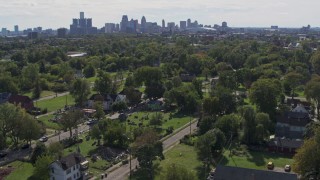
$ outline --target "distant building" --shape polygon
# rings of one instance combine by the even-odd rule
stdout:
[[[65,28],[60,28],[58,29],[57,30],[57,36],[58,38],[62,38],[66,37],[67,33],[67,29]]]
[[[105,26],[105,33],[114,33],[112,32],[116,31],[116,25],[113,23],[106,23]]]
[[[37,39],[39,37],[39,33],[37,32],[36,32],[32,31],[34,32],[29,32],[28,34],[28,38],[31,39]]]
[[[187,27],[190,28],[191,28],[191,19],[188,19],[187,22]]]
[[[87,178],[86,173],[88,169],[89,162],[79,153],[71,153],[71,154],[53,162],[49,165],[50,175],[50,180],[83,180]]]
[[[1,32],[2,36],[7,36],[8,32],[7,34],[7,28],[2,28],[2,31]]]
[[[222,22],[222,28],[227,28],[228,27],[227,22]]]
[[[97,27],[93,27],[92,23],[92,19],[90,18],[85,18],[84,16],[84,12],[80,12],[80,19],[73,18],[72,23],[70,26],[70,34],[75,35],[92,34],[97,34],[98,32],[98,31]]]
[[[123,15],[122,18],[122,20],[120,24],[120,32],[122,32],[126,33],[127,32],[128,22],[128,16],[127,15]]]
[[[271,29],[277,30],[278,28],[278,26],[271,26]]]
[[[162,28],[163,28],[167,27],[165,25],[165,20],[163,18],[162,23]]]
[[[140,31],[143,33],[147,32],[146,31],[146,22],[147,24],[146,19],[144,15],[141,20],[141,27]]]
[[[94,94],[89,99],[87,103],[87,107],[90,108],[94,108],[94,103],[97,102],[102,102],[104,112],[105,111],[110,111],[112,107],[113,104],[116,103],[123,102],[127,102],[127,100],[126,95],[120,94],[110,94],[106,95]]]
[[[84,19],[84,12],[80,12],[80,19]]]
[[[15,24],[14,29],[15,34],[18,34],[19,32],[19,27],[20,26],[16,25]]]
[[[175,29],[175,23],[173,22],[168,22],[167,25],[168,29],[172,31],[176,30]]]
[[[182,30],[187,28],[187,22],[185,21],[180,21],[180,29],[182,29]]]

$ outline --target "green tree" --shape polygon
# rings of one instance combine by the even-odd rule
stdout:
[[[35,164],[38,158],[46,153],[47,149],[44,143],[37,142],[36,147],[34,149],[30,158],[30,162],[33,164]]]
[[[50,144],[49,145],[47,149],[47,153],[46,154],[51,156],[55,158],[56,159],[58,159],[63,156],[63,152],[64,148],[63,144],[62,144],[59,142],[55,142]]]
[[[96,81],[95,82],[94,89],[100,93],[101,94],[109,94],[111,92],[112,88],[112,82],[111,78],[108,73],[102,72],[104,71],[99,71],[97,77]]]
[[[219,117],[217,121],[216,121],[214,126],[219,129],[224,133],[227,138],[228,139],[232,137],[237,137],[239,132],[240,124],[241,121],[239,116],[235,114],[231,114],[229,115],[225,115],[221,117]]]
[[[252,106],[247,105],[240,108],[239,111],[243,119],[243,134],[242,141],[246,143],[247,144],[252,144],[256,143],[256,127],[257,125],[255,120],[256,116],[256,113]]]
[[[37,80],[34,86],[34,88],[32,92],[32,97],[33,99],[37,99],[40,98],[41,92],[42,91],[41,88],[39,81],[40,80]]]
[[[213,128],[217,118],[215,117],[217,116],[206,116],[202,118],[201,118],[199,122],[199,129],[198,131],[200,135],[204,134],[209,131],[209,130]]]
[[[73,128],[77,128],[77,125],[81,122],[83,115],[83,114],[80,110],[77,110],[73,111],[68,111],[68,112],[63,114],[61,120],[60,119],[60,124],[64,130],[69,130],[70,136],[71,139],[72,135],[72,130]]]
[[[317,51],[311,56],[310,61],[311,63],[314,71],[318,74],[320,74],[320,51]]]
[[[314,77],[306,84],[305,91],[306,98],[310,101],[311,99],[315,104],[315,105],[317,112],[318,118],[319,120],[320,114],[319,116],[320,100],[320,77],[316,76],[317,77]]]
[[[83,107],[85,104],[89,95],[90,95],[90,86],[87,80],[83,79],[76,79],[71,88],[70,94],[74,97],[75,101],[78,106]]]
[[[44,156],[39,157],[36,162],[34,166],[35,167],[34,170],[33,176],[36,177],[41,180],[45,180],[50,179],[50,176],[49,171],[50,173],[49,165],[54,161],[53,157],[52,157],[48,155],[44,155]]]
[[[156,157],[164,158],[163,154],[162,153],[163,149],[161,140],[159,142],[159,137],[157,133],[155,131],[148,129],[150,130],[147,130],[137,138],[133,144],[133,151],[139,162],[140,168],[143,171],[147,172],[148,176],[148,179],[153,179],[154,177],[154,170],[153,161],[156,160]]]
[[[310,138],[305,140],[303,144],[297,151],[297,152],[293,158],[294,161],[293,166],[293,171],[299,174],[301,174],[304,179],[308,179],[313,177],[309,175],[314,175],[313,179],[319,179],[320,177],[320,129],[318,128],[315,132],[314,136]]]
[[[215,97],[208,97],[203,100],[203,109],[206,114],[211,115],[217,115],[221,112],[219,98]]]
[[[277,106],[278,101],[280,100],[280,96],[282,93],[281,85],[280,85],[279,81],[270,79],[260,79],[253,83],[253,84],[249,91],[249,97],[251,102],[257,105],[260,111],[268,113],[269,115],[273,117]]]
[[[196,146],[197,152],[199,159],[205,162],[206,162],[206,166],[208,167],[210,163],[214,162],[214,158],[221,154],[224,143],[225,145],[226,139],[223,133],[218,129],[212,129],[203,135],[199,136],[196,142]]]
[[[92,64],[90,64],[84,68],[84,74],[86,78],[94,77],[96,72],[95,73],[95,69]]]
[[[303,78],[303,76],[299,73],[295,72],[291,72],[287,74],[284,77],[284,82],[288,84],[291,90],[291,95],[293,99],[295,95],[295,90],[297,87],[297,86],[301,85]]]
[[[94,117],[95,117],[99,120],[104,118],[105,116],[105,114],[103,108],[103,103],[100,101],[96,101],[94,104],[94,109],[97,111],[94,113]]]

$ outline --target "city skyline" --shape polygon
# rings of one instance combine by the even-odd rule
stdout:
[[[19,29],[41,26],[45,28],[53,28],[68,27],[72,18],[78,15],[80,11],[85,11],[85,16],[93,19],[93,25],[99,27],[103,27],[106,22],[119,23],[123,15],[128,15],[129,19],[138,19],[140,24],[141,17],[145,15],[147,22],[157,22],[160,26],[163,18],[167,22],[176,22],[177,25],[180,21],[185,21],[189,18],[196,20],[201,24],[208,25],[220,24],[226,20],[231,27],[269,27],[276,24],[280,27],[301,27],[309,24],[313,27],[319,27],[320,23],[317,19],[320,13],[316,8],[320,5],[320,1],[310,0],[306,3],[295,0],[271,0],[267,1],[245,0],[229,0],[228,2],[219,0],[204,0],[200,1],[190,0],[175,0],[174,2],[167,0],[162,0],[158,1],[152,0],[138,0],[134,1],[118,0],[111,2],[106,2],[102,0],[87,1],[85,0],[71,0],[67,1],[57,0],[44,1],[38,0],[31,0],[27,2],[22,0],[10,0],[12,1],[0,4],[2,11],[0,15],[0,24],[9,30],[13,30],[15,25],[19,25]]]

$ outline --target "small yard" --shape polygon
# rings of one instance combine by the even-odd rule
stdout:
[[[170,117],[170,113],[156,112],[137,112],[132,114],[128,117],[128,121],[129,119],[131,123],[135,123],[137,125],[133,126],[128,124],[128,126],[132,126],[134,128],[138,127],[138,124],[141,123],[145,126],[147,126],[149,125],[149,121],[153,114],[158,113],[162,114],[163,116],[162,124],[161,128],[165,130],[166,129],[170,127],[173,127],[174,130],[179,128],[193,120],[193,117],[180,114],[176,113],[171,113],[171,120]],[[128,129],[127,129],[128,131],[130,130]],[[165,131],[162,132],[165,133]]]
[[[43,109],[47,108],[48,112],[57,111],[55,110],[61,109],[65,107],[66,103],[69,105],[73,105],[74,103],[74,99],[69,93],[69,95],[58,97],[51,99],[47,100],[39,101],[35,103],[35,106],[40,108]]]
[[[203,164],[202,162],[198,160],[196,151],[194,147],[182,144],[179,144],[174,147],[165,153],[165,159],[160,162],[160,166],[162,174],[158,175],[157,175],[155,179],[158,180],[163,179],[162,177],[165,172],[169,166],[173,164],[173,163],[178,166],[181,166],[194,173],[196,177],[204,177],[203,170]],[[181,157],[180,155],[181,152]]]
[[[57,130],[61,129],[61,128],[58,123],[56,123],[49,120],[55,117],[55,115],[51,114],[49,115],[43,116],[37,119],[42,122],[43,122],[46,127],[51,129],[55,129]]]
[[[9,175],[5,177],[5,180],[23,180],[32,179],[31,177],[33,173],[34,168],[31,163],[28,163],[19,161],[15,161],[5,166],[12,166],[13,170]]]
[[[274,163],[275,167],[278,167],[282,168],[286,165],[292,165],[293,161],[292,157],[284,155],[266,152],[256,152],[250,151],[242,153],[244,154],[230,156],[230,151],[224,151],[224,156],[221,162],[221,164],[229,166],[235,166],[239,167],[255,169],[266,170],[267,163],[271,161],[272,162]]]

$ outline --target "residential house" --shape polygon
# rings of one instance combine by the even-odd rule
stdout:
[[[119,94],[112,95],[108,94],[109,95],[93,94],[89,99],[87,103],[88,108],[94,108],[94,103],[99,101],[102,102],[104,111],[108,111],[112,110],[112,106],[114,103],[125,102],[127,101],[126,96],[127,95]]]
[[[297,149],[303,145],[303,140],[299,139],[295,139],[281,138],[273,138],[275,139],[271,139],[268,143],[268,150],[271,152],[276,152],[288,154],[295,154]]]
[[[18,95],[11,95],[9,99],[8,98],[8,102],[16,105],[20,105],[23,108],[28,111],[32,111],[30,110],[34,109],[34,105],[32,99],[31,100],[28,96]]]
[[[237,167],[233,167],[218,165],[215,170],[213,174],[212,173],[208,179],[213,180],[296,180],[298,179],[297,174],[276,171],[266,170],[260,170],[243,168]]]
[[[0,93],[0,104],[2,104],[8,102],[9,99],[11,95],[11,93],[3,92],[5,93]]]
[[[311,122],[311,119],[308,110],[305,109],[305,106],[298,104],[295,108],[290,111],[286,112],[282,115],[277,117],[277,121],[275,131],[275,138],[272,138],[268,143],[269,151],[274,152],[288,153],[292,154],[296,153],[296,149],[297,149],[302,146],[303,142],[303,136],[306,130],[306,125]]]
[[[291,139],[303,139],[303,135],[306,129],[306,125],[311,122],[311,119],[308,112],[304,107],[299,105],[294,109],[292,111],[286,112],[281,116],[278,116],[277,119],[275,134],[276,137],[281,137],[279,138],[285,137]]]
[[[60,159],[55,161],[49,165],[50,175],[50,180],[79,180],[86,179],[86,172],[88,169],[89,162],[79,153],[74,152]]]

